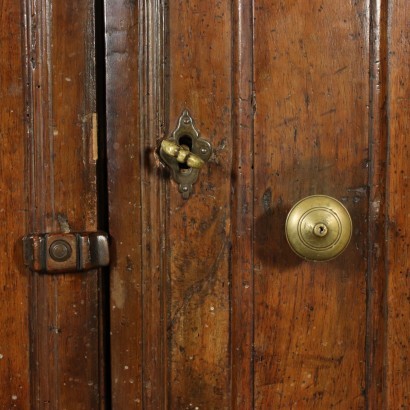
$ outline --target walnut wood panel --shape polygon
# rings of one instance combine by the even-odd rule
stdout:
[[[117,2],[105,0],[106,28],[108,167],[110,226],[115,251],[110,285],[112,408],[236,409],[307,408],[395,408],[408,406],[407,331],[406,197],[408,109],[406,78],[408,67],[407,7],[402,0],[282,2],[161,1]],[[285,215],[296,201],[311,194],[327,194],[343,201],[353,218],[354,232],[349,249],[335,261],[316,263],[302,261],[289,250],[284,233]],[[184,200],[155,153],[161,138],[170,134],[183,110],[188,108],[204,138],[210,140],[216,151],[203,170],[189,200]],[[388,245],[385,241],[387,213],[390,219]]]
[[[390,2],[389,31],[389,112],[389,145],[387,191],[389,227],[388,232],[388,292],[387,296],[388,304],[387,346],[386,404],[387,408],[408,408],[410,404],[410,368],[409,364],[410,330],[409,322],[410,312],[410,280],[409,276],[410,268],[409,261],[410,227],[409,208],[410,148],[409,144],[410,124],[410,87],[408,79],[409,75],[410,31],[409,23],[410,15],[410,7],[408,2],[396,0]]]
[[[53,276],[29,273],[21,266],[20,237],[27,232],[96,230],[97,226],[96,180],[97,130],[94,48],[94,2],[3,1],[0,8],[1,88],[0,215],[0,249],[0,408],[104,408],[240,409],[257,408],[407,408],[409,404],[409,312],[407,181],[410,173],[407,137],[409,130],[409,7],[404,0],[283,2],[211,1],[105,1],[106,43],[106,100],[99,105],[107,122],[109,213],[113,247],[110,293],[112,404],[104,400],[100,281],[97,271]],[[351,212],[355,231],[348,251],[334,261],[318,264],[302,261],[290,252],[283,231],[286,214],[298,199],[319,192],[339,198]],[[202,171],[191,198],[184,201],[155,154],[159,140],[171,131],[182,111],[188,108],[203,136],[212,143],[216,152]]]
[[[140,126],[139,131],[139,151],[141,167],[141,237],[140,241],[142,252],[141,267],[143,296],[142,300],[143,308],[142,314],[143,334],[142,342],[143,354],[142,360],[143,382],[143,409],[167,408],[167,374],[166,303],[165,299],[167,278],[166,265],[167,249],[165,243],[166,228],[165,221],[165,194],[164,179],[155,154],[159,138],[162,136],[166,121],[165,114],[165,98],[164,69],[165,63],[164,16],[164,3],[160,0],[139,2],[139,16],[141,16],[139,58],[140,65],[139,72],[140,107],[145,107],[139,111]]]
[[[138,35],[139,29],[138,8],[135,4],[127,7],[116,1],[107,1],[105,5],[106,13],[106,84],[107,146],[108,162],[109,218],[110,233],[112,237],[113,253],[110,275],[110,293],[112,405],[113,409],[134,408],[142,408],[142,314],[141,263],[142,253],[140,244],[141,240],[141,200],[140,185],[141,181],[140,170],[139,115],[138,62]]]
[[[158,165],[155,153],[164,122],[163,88],[163,6],[161,1],[120,3],[112,1],[105,1],[106,34],[107,96],[106,100],[109,209],[109,222],[114,248],[110,285],[111,335],[112,407],[116,409],[131,408],[157,409],[166,407],[166,331],[164,251],[165,219],[163,203],[165,199],[162,170]]]
[[[229,267],[231,172],[232,133],[231,126],[232,113],[231,70],[231,7],[229,2],[192,0],[188,4],[181,0],[174,0],[169,3],[169,127],[173,128],[184,109],[188,109],[203,137],[211,142],[214,152],[212,159],[201,171],[198,182],[194,186],[194,194],[188,201],[183,200],[174,182],[169,183],[169,214],[167,252],[169,267],[169,372],[169,408],[229,408],[230,389],[229,314],[229,300],[230,288]]]
[[[369,13],[367,1],[348,3],[343,1],[275,2],[261,0],[255,3],[255,44],[254,61],[256,102],[255,135],[255,408],[364,408],[365,371],[366,267],[368,143],[369,65],[368,43]],[[324,263],[304,262],[290,251],[283,232],[287,211],[300,199],[311,194],[326,194],[337,198],[345,204],[352,216],[354,228],[351,244],[345,254],[333,261]]]
[[[230,11],[228,5],[195,3],[193,17],[180,1],[169,4],[170,18],[160,2],[141,2],[136,6],[106,2],[108,176],[110,211],[110,232],[113,237],[115,251],[111,281],[111,317],[112,391],[113,407],[176,408],[183,406],[228,406],[229,388],[229,286],[228,279],[230,171],[230,114],[231,110],[230,61],[224,58],[230,55]],[[195,187],[196,193],[189,201],[183,201],[173,183],[164,190],[163,183],[167,178],[155,155],[158,139],[171,130],[184,107],[189,109],[203,135],[216,147],[214,163],[202,172],[202,177]],[[164,83],[164,57],[169,57],[169,82]],[[169,40],[163,37],[165,22],[171,22]],[[210,42],[204,49],[199,42],[206,39]],[[125,220],[124,206],[131,211]],[[207,69],[214,66],[211,75]]]
[[[24,190],[25,173],[24,150],[25,131],[24,126],[25,114],[23,73],[22,66],[21,6],[19,2],[5,0],[0,3],[0,48],[1,52],[0,65],[0,136],[1,140],[0,161],[0,283],[0,409],[30,409],[29,356],[28,299],[28,288],[29,278],[22,265],[22,258],[19,239],[25,234],[25,224],[27,216],[26,197]]]
[[[385,335],[386,329],[386,286],[387,282],[386,267],[386,159],[388,147],[387,112],[387,55],[388,1],[378,0],[371,3],[370,40],[370,103],[369,144],[369,238],[368,245],[367,305],[366,376],[367,407],[371,409],[379,409],[383,408],[384,367],[385,363],[386,341]]]
[[[253,407],[254,382],[253,355],[254,296],[253,247],[253,221],[254,197],[253,186],[254,182],[253,173],[254,166],[253,161],[253,118],[254,110],[253,87],[253,7],[252,2],[238,0],[232,3],[233,19],[232,35],[233,43],[233,58],[232,65],[237,68],[232,71],[233,79],[233,102],[232,135],[233,139],[232,168],[232,212],[231,285],[231,340],[232,392],[231,409],[249,409]]]
[[[27,157],[28,181],[28,195],[30,216],[27,231],[36,232],[92,231],[97,229],[96,206],[96,175],[97,127],[95,101],[94,34],[94,5],[92,1],[52,2],[48,0],[24,1],[25,30],[27,51],[26,62],[28,133]],[[91,272],[55,276],[30,273],[31,281],[30,303],[32,396],[31,407],[38,408],[95,409],[102,405],[99,387],[99,323],[98,272]]]

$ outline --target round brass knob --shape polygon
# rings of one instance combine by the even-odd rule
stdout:
[[[292,207],[287,217],[285,230],[288,242],[294,252],[305,259],[315,261],[324,261],[332,259],[336,257],[344,251],[350,241],[352,232],[352,222],[348,211],[337,199],[323,195],[312,195],[301,200]]]

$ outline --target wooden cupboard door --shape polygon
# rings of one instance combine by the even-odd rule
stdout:
[[[95,76],[95,14],[93,1],[75,1],[63,2],[48,0],[0,1],[0,106],[0,217],[0,409],[98,409],[104,406],[101,358],[102,354],[100,314],[99,275],[97,271],[78,273],[62,273],[57,275],[33,273],[24,267],[22,253],[22,237],[30,233],[40,233],[78,231],[93,231],[97,229],[97,196],[96,189],[97,129]]]
[[[24,138],[25,134],[24,119],[25,114],[24,99],[24,84],[21,73],[21,61],[22,47],[20,25],[21,5],[12,1],[3,1],[0,8],[0,47],[2,51],[0,62],[0,82],[1,86],[0,97],[0,134],[1,138],[0,161],[0,208],[1,212],[0,237],[0,267],[0,385],[0,408],[29,408],[30,398],[29,358],[28,295],[28,279],[24,274],[24,268],[15,243],[17,239],[25,234],[26,212],[26,199],[24,189],[25,164],[24,159]]]
[[[407,145],[409,96],[409,7],[404,0],[347,1],[189,0],[122,2],[106,0],[106,99],[109,217],[114,253],[110,279],[111,387],[112,408],[177,409],[392,409],[409,407],[408,384],[409,302],[407,249],[410,244],[406,186],[410,174]],[[326,194],[343,202],[353,218],[353,235],[347,251],[332,261],[317,263],[303,260],[289,249],[284,230],[287,213],[298,200],[313,194]],[[213,156],[201,172],[191,197],[184,200],[158,156],[159,142],[170,135],[184,109],[188,109],[203,137],[213,145]]]

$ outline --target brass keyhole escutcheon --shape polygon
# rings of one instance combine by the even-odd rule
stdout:
[[[334,198],[323,195],[314,195],[305,198],[294,205],[287,216],[285,231],[288,242],[293,251],[301,257],[307,260],[318,261],[324,261],[334,259],[344,251],[350,241],[352,233],[352,222],[349,213],[342,203]]]
[[[162,140],[159,151],[160,157],[163,163],[169,167],[172,179],[178,184],[180,193],[184,199],[188,199],[193,191],[193,185],[197,180],[201,169],[211,157],[212,151],[211,144],[200,136],[199,131],[195,128],[193,119],[187,110],[184,110],[178,121],[178,125],[169,138]]]

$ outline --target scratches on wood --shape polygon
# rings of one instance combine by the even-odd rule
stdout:
[[[210,291],[214,284],[217,279],[216,274],[218,271],[220,263],[222,258],[226,257],[227,245],[228,243],[227,238],[222,244],[221,249],[217,256],[215,261],[210,267],[209,272],[199,280],[193,284],[187,289],[185,291],[181,305],[178,307],[176,307],[173,315],[168,325],[168,331],[172,331],[172,328],[177,320],[184,314],[184,310],[188,305],[191,299],[196,295],[198,295],[204,292],[207,293]]]
[[[410,36],[409,18],[410,6],[408,2],[401,0],[389,1],[389,32],[388,43],[389,47],[388,64],[388,100],[387,104],[389,147],[387,159],[387,196],[386,200],[388,220],[387,267],[388,271],[387,286],[387,316],[388,320],[386,346],[385,401],[384,405],[388,408],[410,408],[410,368],[409,364],[410,338],[410,327],[409,323],[410,311],[410,256],[409,252],[410,240],[410,222],[408,181],[410,177],[410,147],[408,143],[410,131],[410,100],[399,100],[399,97],[410,95],[410,86],[407,79],[410,67],[409,60],[410,44],[409,40]]]
[[[94,162],[95,164],[98,159],[98,122],[97,113],[92,113],[91,136],[91,157],[93,164]]]
[[[348,7],[340,2],[329,3],[321,10],[310,3],[284,2],[277,8],[262,0],[255,9],[255,88],[258,104],[255,120],[255,354],[255,408],[291,408],[297,405],[308,408],[330,408],[338,403],[342,407],[363,408],[365,327],[366,308],[365,285],[366,259],[362,252],[366,244],[367,190],[355,189],[367,185],[367,169],[362,167],[368,145],[368,56],[366,52],[368,39],[358,36],[346,42],[350,33],[366,31],[366,18],[357,20],[357,13],[369,15],[364,1]],[[283,232],[287,213],[293,204],[311,194],[326,194],[337,198],[346,197],[345,203],[353,217],[356,233],[347,254],[333,262],[318,264],[305,262],[289,251]],[[345,80],[348,72],[355,80],[354,86]],[[348,302],[352,297],[355,301],[354,306]],[[333,24],[337,19],[345,24]],[[266,36],[268,28],[274,29]]]
[[[24,91],[26,87],[21,73],[25,72],[24,63],[26,53],[21,21],[23,3],[6,0],[1,2],[0,21],[0,45],[1,49],[0,70],[0,98],[1,102],[0,115],[0,219],[0,331],[0,409],[30,409],[30,362],[29,358],[30,348],[28,312],[30,308],[29,295],[30,278],[24,267],[20,239],[26,233],[28,216],[27,195],[26,188],[29,182],[27,179],[28,165],[25,159],[26,142],[27,136],[25,126],[26,112]]]
[[[95,163],[90,163],[92,113],[96,112],[95,101],[94,60],[91,51],[95,46],[94,31],[89,29],[94,25],[93,1],[88,1],[52,4],[47,0],[23,1],[26,18],[24,32],[27,43],[27,59],[33,63],[28,66],[25,79],[28,88],[26,98],[29,142],[26,151],[28,168],[27,182],[30,214],[27,232],[69,231],[71,226],[78,231],[96,230],[96,174]],[[104,399],[99,396],[100,362],[98,272],[91,271],[84,274],[71,274],[55,276],[31,274],[30,314],[31,338],[31,399],[33,408],[41,408],[44,402],[55,408],[70,406],[78,408],[98,408]]]

